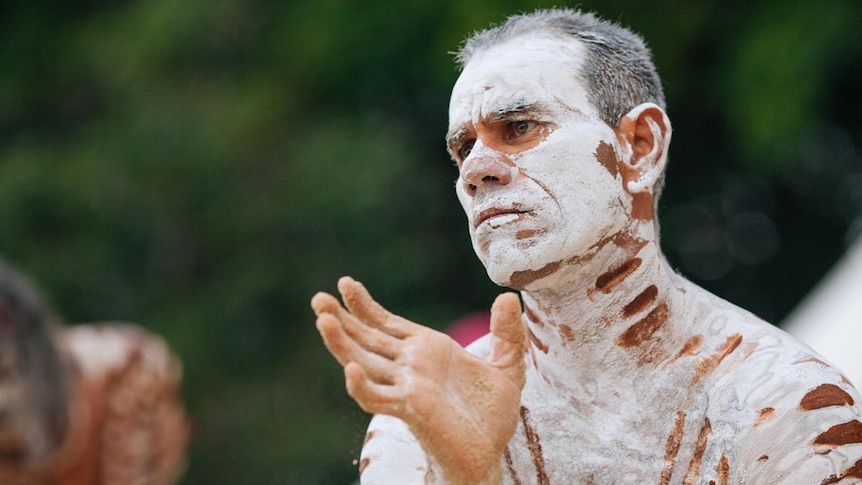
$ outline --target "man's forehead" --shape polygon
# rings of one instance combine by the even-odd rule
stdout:
[[[504,42],[474,55],[464,68],[453,88],[450,104],[450,135],[466,124],[493,116],[495,112],[509,112],[519,107],[560,104],[576,108],[586,99],[586,92],[580,80],[579,72],[586,54],[586,47],[575,39],[548,35],[528,34]]]

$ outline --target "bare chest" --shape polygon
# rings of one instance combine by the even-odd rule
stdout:
[[[708,399],[702,394],[660,385],[649,395],[614,390],[588,389],[590,401],[584,401],[581,396],[546,387],[546,383],[528,380],[523,393],[518,427],[504,455],[503,473],[505,483],[516,484],[666,483],[707,483],[711,480],[721,483],[722,473],[726,477],[728,459],[723,448],[731,445],[715,439],[715,431],[707,413]]]

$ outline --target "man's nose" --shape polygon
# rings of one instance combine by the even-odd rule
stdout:
[[[504,155],[486,150],[481,150],[477,152],[476,150],[464,160],[461,169],[461,178],[466,192],[470,195],[474,195],[480,186],[493,184],[502,185],[507,185],[512,181],[513,175],[513,165],[504,158]]]

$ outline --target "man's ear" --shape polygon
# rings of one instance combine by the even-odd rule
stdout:
[[[625,178],[626,189],[631,193],[646,192],[652,192],[655,185],[660,179],[665,168],[672,130],[669,119],[663,109],[652,103],[642,103],[621,118],[615,130],[622,151],[620,159],[621,170]]]

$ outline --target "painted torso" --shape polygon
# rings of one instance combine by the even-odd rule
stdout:
[[[522,484],[587,483],[822,483],[851,469],[862,455],[862,438],[858,395],[840,373],[784,333],[759,319],[689,284],[683,289],[691,297],[692,337],[652,365],[645,364],[631,373],[631,378],[612,381],[601,371],[602,363],[585,361],[583,371],[575,370],[575,375],[590,376],[571,388],[564,382],[550,381],[533,365],[528,367],[527,383],[522,394],[521,421],[507,451],[504,471],[505,483]],[[484,354],[486,342],[477,342],[473,349]],[[608,355],[608,361],[626,359],[621,355]],[[859,479],[859,469],[847,475]],[[532,352],[542,352],[541,347],[533,345]]]

